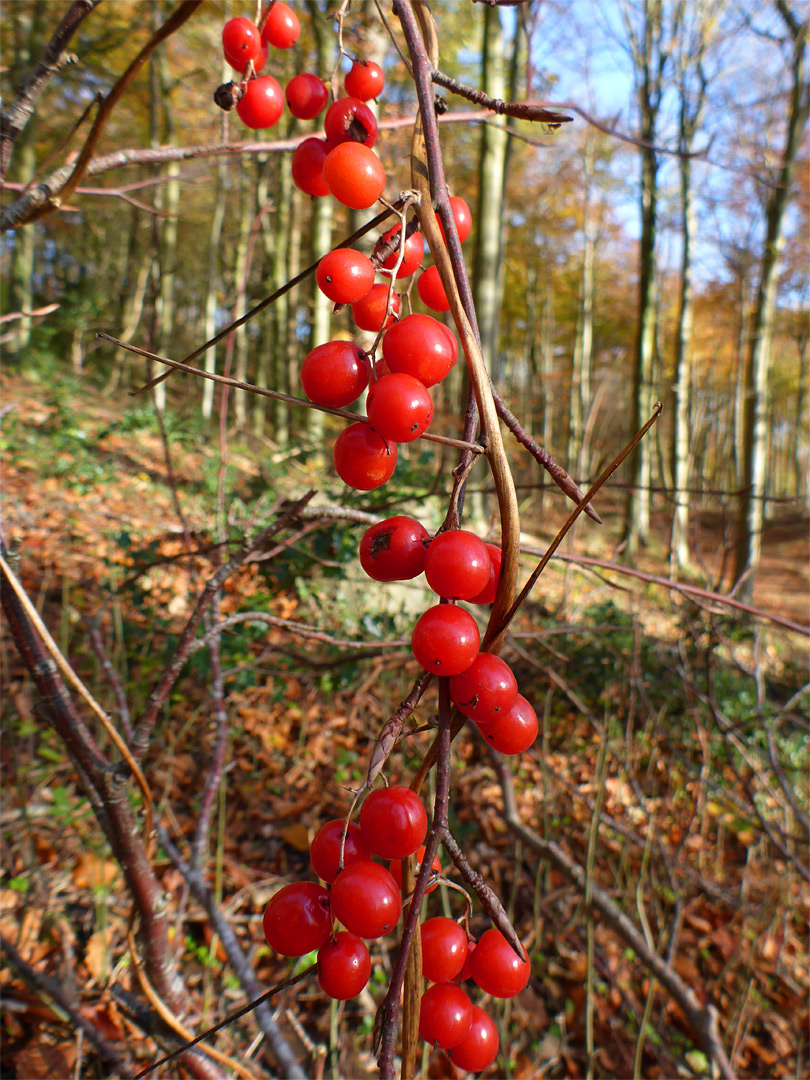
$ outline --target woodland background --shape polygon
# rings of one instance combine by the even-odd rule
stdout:
[[[800,4],[716,0],[532,3],[517,6],[435,4],[444,72],[499,99],[545,101],[575,118],[557,131],[492,116],[443,90],[442,145],[451,191],[468,199],[475,225],[465,248],[490,372],[514,414],[585,490],[662,400],[663,413],[644,445],[596,497],[602,527],[581,516],[515,624],[504,651],[543,724],[538,744],[505,775],[466,734],[455,747],[453,827],[470,860],[498,889],[533,957],[533,980],[518,1000],[498,1005],[502,1052],[489,1076],[711,1076],[711,1047],[624,933],[542,846],[553,840],[634,923],[646,947],[718,1014],[721,1041],[737,1076],[808,1076],[808,855],[808,314],[810,310],[807,10]],[[301,195],[288,170],[295,141],[318,130],[288,116],[260,138],[212,104],[213,89],[232,75],[221,61],[220,30],[237,5],[207,2],[148,59],[113,110],[85,175],[61,205],[29,218],[31,202],[81,147],[102,96],[175,7],[158,1],[104,0],[87,13],[14,146],[2,193],[3,541],[7,557],[62,652],[129,742],[146,714],[205,582],[254,534],[315,488],[304,517],[218,587],[205,632],[222,616],[241,616],[194,648],[161,706],[143,763],[161,831],[152,873],[167,898],[166,1000],[195,1032],[289,972],[261,939],[261,907],[278,883],[307,874],[307,844],[320,823],[345,813],[377,732],[417,675],[406,641],[427,596],[421,583],[372,588],[357,564],[356,545],[368,521],[413,512],[431,529],[441,524],[454,456],[420,441],[402,454],[393,481],[370,495],[346,490],[331,471],[330,448],[341,425],[319,414],[175,374],[152,392],[131,397],[158,369],[94,336],[99,331],[180,360],[371,217]],[[143,1066],[156,1045],[176,1046],[140,990],[126,936],[133,882],[77,780],[70,730],[4,628],[3,645],[2,1074],[9,1077],[110,1075],[109,1047]],[[370,987],[357,1002],[328,1006],[311,978],[216,1038],[255,1075],[372,1076],[370,1029],[392,959],[381,941]],[[336,334],[356,334],[348,313],[334,317],[310,277],[200,359],[208,369],[299,395],[298,368],[308,349]],[[354,3],[344,25],[345,49],[386,66],[379,144],[391,198],[405,186],[415,92],[372,3]],[[6,2],[0,56],[6,109],[69,6],[65,2]],[[551,478],[506,434],[520,496],[527,575],[571,509]],[[303,38],[267,65],[282,85],[301,69],[329,76],[337,60],[334,5],[297,3]],[[465,523],[497,540],[497,512],[481,465],[471,475]],[[433,430],[458,435],[464,388],[460,369],[438,390]],[[391,779],[410,776],[429,741],[428,733],[407,739]],[[117,760],[103,727],[78,703],[105,759]],[[424,1056],[423,1076],[455,1075],[444,1055]],[[214,1076],[214,1063],[188,1054],[181,1069]],[[515,837],[512,789],[518,814],[541,843]]]

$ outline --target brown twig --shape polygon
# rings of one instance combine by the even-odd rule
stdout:
[[[295,521],[297,509],[310,501],[315,492],[310,492],[295,504],[292,509],[243,545],[207,582],[179,638],[175,652],[151,693],[133,735],[132,748],[136,757],[142,757],[148,746],[150,737],[160,711],[189,656],[194,643],[196,632],[217,590],[245,561],[250,554],[264,548],[274,535]]]
[[[102,332],[97,332],[96,337],[110,342],[136,355],[140,355],[186,373],[261,396],[337,416],[354,422],[369,423],[367,418],[343,409],[320,405],[307,400],[265,388],[193,367],[183,362],[175,361],[127,343]],[[476,444],[426,431],[419,437],[425,440],[455,447],[479,454],[484,453],[484,448]],[[139,393],[156,385],[164,377],[157,377],[134,393]]]
[[[54,74],[65,62],[64,52],[73,35],[83,20],[99,4],[101,0],[73,0],[52,35],[33,70],[17,90],[15,99],[9,108],[0,115],[0,178],[4,177],[9,165],[14,143],[26,126],[34,112],[38,98]]]
[[[97,1027],[84,1015],[61,985],[56,980],[34,968],[24,960],[13,944],[0,934],[0,951],[35,993],[44,995],[52,1000],[68,1017],[76,1029],[84,1034],[93,1045],[106,1063],[116,1072],[124,1076],[131,1075],[133,1066],[130,1060],[122,1056],[116,1048],[102,1036]]]
[[[483,107],[498,115],[504,115],[528,121],[546,123],[550,128],[555,128],[571,121],[572,117],[551,110],[541,104],[530,102],[522,102],[510,103],[490,97],[483,92],[462,84],[434,68],[431,74],[432,81],[455,94]]]
[[[305,1075],[292,1050],[288,1044],[262,994],[261,987],[232,927],[218,905],[201,871],[185,861],[166,831],[159,825],[157,830],[160,843],[192,892],[204,909],[225,950],[231,965],[238,977],[247,996],[254,1000],[256,1019],[284,1076],[294,1080],[306,1080]],[[227,1023],[240,1017],[235,1015],[222,1023]],[[238,1015],[243,1015],[251,1009],[247,1008]]]
[[[512,778],[507,760],[490,749],[490,759],[498,777],[504,800],[504,818],[509,828],[529,848],[541,856],[546,857],[575,885],[582,895],[590,888],[591,906],[598,911],[604,920],[633,951],[647,969],[659,982],[683,1011],[701,1049],[711,1058],[724,1080],[733,1080],[734,1074],[720,1037],[718,1012],[712,1005],[702,1006],[694,990],[686,984],[667,962],[649,947],[644,935],[632,921],[596,883],[588,879],[584,869],[555,842],[544,839],[524,824],[519,815]]]

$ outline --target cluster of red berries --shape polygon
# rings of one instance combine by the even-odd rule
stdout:
[[[318,981],[326,994],[341,1001],[357,996],[368,983],[371,969],[370,954],[364,940],[375,940],[394,928],[401,914],[401,860],[415,853],[418,861],[424,858],[427,817],[421,801],[409,788],[397,786],[370,792],[362,806],[358,824],[334,820],[321,827],[309,848],[312,868],[329,889],[313,882],[296,882],[284,887],[269,901],[262,920],[266,940],[280,955],[296,957],[317,950]],[[472,1003],[458,983],[470,978],[486,993],[502,998],[513,997],[525,987],[530,973],[530,962],[521,960],[498,930],[487,930],[477,943],[458,922],[444,916],[429,919],[420,926],[424,976],[432,984],[421,999],[419,1031],[428,1044],[449,1050],[455,1064],[476,1072],[489,1066],[497,1054],[499,1042],[495,1026],[484,1011]],[[441,863],[434,857],[432,868],[436,876],[441,875]],[[374,857],[392,860],[389,869],[374,861]],[[332,920],[336,920],[346,929],[336,932]],[[432,892],[438,880],[427,889]]]
[[[323,138],[308,138],[297,147],[292,160],[293,182],[313,198],[332,193],[343,204],[355,209],[369,208],[383,192],[386,180],[384,169],[372,148],[377,138],[377,122],[366,102],[378,96],[384,87],[384,73],[374,61],[355,61],[344,81],[345,96],[334,102],[325,113]],[[268,48],[289,49],[300,37],[300,24],[294,10],[279,0],[271,5],[260,29],[247,17],[234,17],[224,26],[222,37],[225,59],[244,77],[239,88],[222,96],[223,87],[214,95],[217,103],[226,108],[236,107],[237,114],[250,129],[259,130],[273,127],[282,116],[285,100],[293,116],[302,120],[313,120],[322,113],[329,101],[329,89],[318,75],[308,72],[298,73],[288,82],[285,93],[273,75],[259,75],[267,60]]]
[[[331,251],[319,261],[316,277],[320,290],[337,305],[349,304],[357,327],[370,332],[382,333],[382,357],[372,365],[367,354],[356,344],[345,340],[332,340],[316,347],[306,356],[301,369],[301,383],[307,396],[313,403],[339,409],[356,401],[371,382],[366,405],[369,424],[355,423],[340,434],[332,456],[337,473],[346,484],[358,490],[372,490],[384,484],[393,474],[397,461],[397,444],[415,441],[426,431],[433,417],[433,404],[428,389],[443,380],[457,363],[459,345],[449,328],[432,316],[417,312],[397,321],[402,304],[398,293],[392,291],[389,311],[389,285],[375,282],[375,265],[371,258],[354,249],[340,248]],[[396,251],[382,261],[382,271],[395,272],[398,279],[412,275],[423,259],[424,245],[420,232],[414,232],[401,244],[402,259]],[[453,197],[453,210],[462,240],[467,238],[472,224],[468,205],[461,197]],[[401,224],[387,231],[378,242],[382,250],[401,237]],[[433,267],[421,275],[418,285],[421,296],[429,297],[430,289],[422,290],[421,283]],[[428,306],[443,308],[430,296]]]
[[[521,754],[533,744],[538,732],[538,720],[530,703],[518,691],[516,680],[509,666],[499,657],[479,650],[480,636],[475,617],[455,603],[460,600],[479,605],[494,602],[501,568],[502,552],[496,545],[486,544],[468,530],[452,530],[438,534],[432,541],[423,525],[409,516],[395,516],[372,525],[364,534],[359,547],[360,564],[368,575],[378,581],[410,580],[424,572],[429,587],[444,600],[453,602],[434,605],[421,615],[412,632],[412,652],[421,666],[437,675],[450,676],[450,697],[462,713],[473,721],[489,744],[503,754]]]

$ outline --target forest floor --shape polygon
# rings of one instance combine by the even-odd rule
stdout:
[[[504,650],[542,722],[541,737],[514,767],[520,814],[539,834],[555,838],[583,866],[596,836],[589,870],[699,997],[717,1006],[725,1048],[739,1077],[808,1077],[808,834],[808,754],[806,637],[616,573],[555,562]],[[339,645],[291,636],[279,626],[242,625],[221,642],[229,723],[228,770],[217,799],[209,843],[208,876],[262,983],[270,986],[292,967],[263,945],[260,913],[279,883],[309,875],[308,844],[321,823],[345,814],[378,729],[410,687],[417,670],[404,643],[421,595],[416,585],[375,602],[352,564],[362,526],[332,523],[287,549],[282,559],[246,567],[225,586],[220,613],[258,611],[316,626]],[[133,718],[137,718],[214,563],[218,465],[216,446],[189,423],[173,419],[169,433],[175,487],[196,552],[188,559],[161,437],[148,407],[99,393],[72,379],[60,384],[3,376],[3,529],[18,575],[61,649],[94,695],[115,715],[116,700],[100,656],[113,663]],[[556,871],[516,844],[504,823],[502,793],[484,747],[463,734],[455,747],[451,827],[470,860],[503,899],[533,959],[533,978],[518,999],[489,1003],[501,1036],[501,1055],[486,1077],[579,1077],[588,1074],[589,1009],[593,1009],[594,1076],[709,1077],[710,1067],[682,1013],[608,924],[588,915],[576,890]],[[118,989],[138,993],[125,939],[129,906],[121,876],[8,634],[2,641],[3,706],[0,929],[29,964],[56,977],[87,1018],[143,1066],[156,1048]],[[372,1077],[371,1028],[394,958],[394,938],[374,942],[372,982],[358,999],[327,1004],[313,978],[277,997],[273,1013],[309,1076]],[[183,851],[194,831],[214,734],[207,653],[203,650],[186,666],[145,764],[158,815]],[[11,964],[2,974],[2,1078],[103,1077],[104,1066],[53,1003],[31,991]],[[190,900],[181,875],[161,851],[157,869],[171,908],[177,966],[188,996],[186,1024],[200,1031],[243,1002],[244,994],[201,907]],[[784,516],[766,529],[753,605],[804,625],[808,624],[808,527]],[[227,527],[233,534],[260,526],[281,499],[297,497],[317,474],[282,460],[271,471],[249,447],[235,442],[228,461]],[[730,543],[727,517],[712,511],[697,518],[695,585],[716,587]],[[607,523],[601,535],[583,522],[562,552],[609,559],[618,537],[620,494],[598,503]],[[272,1075],[250,1018],[224,1030],[216,1044],[260,1076]],[[544,547],[565,512],[559,499],[545,515],[534,504],[524,519],[528,546]],[[404,741],[390,779],[408,782],[431,739],[425,730]],[[667,520],[657,515],[655,541],[632,568],[666,577]],[[424,1052],[422,1077],[459,1076],[444,1054]],[[431,900],[430,914],[459,913],[457,894],[443,886]],[[604,770],[597,771],[602,730],[608,742]],[[769,764],[773,745],[788,791]],[[471,926],[477,934],[488,924],[477,908]],[[87,640],[90,627],[98,628],[101,654]],[[600,828],[593,829],[594,803],[601,803]]]

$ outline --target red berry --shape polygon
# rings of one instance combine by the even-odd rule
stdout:
[[[317,283],[322,292],[332,301],[339,304],[352,304],[362,299],[371,289],[374,283],[375,271],[370,259],[361,252],[347,248],[338,248],[324,255],[320,261],[316,273]]]
[[[428,537],[427,530],[415,519],[405,516],[396,516],[374,524],[364,533],[359,550],[361,566],[372,579],[380,581],[410,580],[423,572],[426,552],[424,542]]]
[[[310,862],[317,876],[331,885],[339,873],[340,843],[345,822],[341,819],[334,819],[322,826],[315,835],[310,848]],[[356,862],[371,859],[371,853],[361,838],[359,826],[351,821],[348,827],[344,849],[344,868]]]
[[[421,232],[416,231],[405,240],[405,249],[402,261],[396,275],[397,280],[411,275],[420,264],[424,256],[424,242]],[[396,235],[398,239],[401,232],[401,226],[396,226],[384,234],[379,241],[380,245],[385,244]],[[398,248],[381,264],[384,269],[393,270],[399,256]]]
[[[453,677],[450,683],[450,697],[463,714],[482,724],[489,724],[503,719],[515,703],[517,696],[517,684],[511,669],[501,658],[486,652],[481,652],[470,667],[462,673]]]
[[[371,967],[369,952],[363,941],[353,933],[342,931],[336,934],[334,941],[328,941],[318,950],[318,981],[324,992],[333,999],[346,1000],[356,997],[368,983]]]
[[[535,711],[526,698],[518,694],[514,703],[506,714],[491,722],[480,722],[479,729],[486,740],[498,752],[509,755],[519,754],[529,749],[537,738],[538,730],[538,721]]]
[[[454,983],[440,983],[430,987],[422,996],[420,1007],[419,1034],[430,1046],[448,1049],[459,1044],[468,1033],[471,1019],[471,1002],[466,993]]]
[[[467,956],[467,935],[460,925],[450,918],[440,916],[428,920],[421,924],[422,968],[424,977],[430,981],[438,983],[449,982],[455,979],[461,971]]]
[[[426,269],[420,276],[417,282],[417,290],[420,298],[425,305],[435,311],[442,312],[450,310],[450,304],[439,274],[438,267],[434,265]]]
[[[365,799],[360,812],[359,822],[362,839],[373,854],[386,859],[402,859],[415,852],[423,841],[427,831],[427,816],[422,802],[414,792],[403,786],[394,786],[373,791]]]
[[[284,887],[273,896],[266,907],[263,918],[263,930],[267,942],[276,952],[286,956],[301,956],[319,948],[330,937],[332,930],[329,895],[320,885],[310,882],[295,882]]]
[[[425,573],[428,584],[439,595],[448,599],[468,599],[481,591],[487,583],[490,570],[490,561],[484,543],[472,533],[464,530],[452,530],[437,535],[429,545],[425,565]]]
[[[361,300],[352,305],[352,315],[355,322],[360,329],[376,333],[382,328],[387,308],[388,291],[389,287],[387,283],[380,283],[374,285],[368,294]],[[392,312],[388,317],[386,327],[392,327],[401,309],[401,300],[399,294],[394,292],[392,298]]]
[[[347,94],[363,101],[367,101],[379,96],[383,89],[385,81],[382,69],[379,65],[372,61],[359,60],[354,62],[344,81],[344,87]]]
[[[333,452],[333,462],[338,475],[349,486],[357,490],[369,491],[381,486],[393,475],[397,461],[397,445],[386,441],[367,424],[358,422],[345,429],[338,437]]]
[[[443,604],[429,608],[417,621],[412,634],[412,648],[416,659],[421,666],[438,675],[456,675],[470,666],[478,653],[480,637],[474,618],[467,612],[453,605]]]
[[[400,890],[402,889],[402,860],[393,860],[390,864],[389,870],[397,885]],[[420,845],[415,854],[416,858],[415,872],[418,874],[420,869],[425,855],[426,849],[424,845]],[[438,855],[434,855],[431,866],[431,872],[437,875],[441,875],[442,869]],[[426,893],[432,893],[438,886],[438,880],[427,888]]]
[[[399,889],[388,870],[373,861],[356,862],[345,869],[337,877],[331,890],[331,901],[333,914],[348,930],[362,938],[373,939],[380,937],[395,927],[401,913],[401,898]]]
[[[467,951],[465,961],[459,977],[461,982],[472,978],[471,967],[471,957],[477,945],[477,941],[472,938],[468,938],[467,943]]]
[[[266,75],[257,77],[248,81],[242,99],[237,103],[236,110],[245,125],[255,130],[268,128],[276,124],[283,113],[284,100],[280,85],[273,76]]]
[[[328,148],[325,140],[312,137],[304,140],[298,145],[293,153],[291,167],[293,181],[296,186],[307,194],[316,197],[324,196],[330,193],[323,175],[323,168],[328,152]]]
[[[326,85],[317,75],[310,73],[300,73],[292,78],[287,85],[285,95],[288,106],[291,112],[296,118],[304,120],[312,119],[319,115],[328,102],[328,91]]]
[[[490,604],[494,602],[500,575],[502,559],[502,549],[491,544],[484,544],[490,556],[490,576],[487,584],[481,592],[469,600],[470,603],[479,604]]]
[[[428,388],[444,379],[456,362],[457,350],[453,336],[444,326],[431,316],[418,313],[406,316],[387,331],[383,339],[383,356],[392,372],[401,372],[417,378]]]
[[[343,142],[330,151],[324,164],[323,175],[329,190],[339,202],[354,209],[366,209],[373,205],[383,192],[386,181],[385,172],[381,163],[373,151],[366,146],[355,142]]]
[[[245,17],[237,17],[228,21],[223,28],[222,35],[223,49],[226,61],[236,70],[243,73],[249,61],[254,60],[254,67],[261,51],[261,38],[258,30],[251,20]]]
[[[510,998],[516,996],[527,984],[531,971],[531,966],[528,960],[521,960],[501,933],[494,928],[485,932],[480,939],[471,958],[470,966],[473,979],[484,992],[499,998]]]
[[[262,31],[262,40],[278,49],[288,49],[293,45],[300,35],[300,24],[297,16],[291,8],[280,0],[276,0],[271,8]]]
[[[302,364],[300,376],[305,395],[314,403],[334,408],[342,408],[354,402],[368,385],[370,374],[370,365],[366,355],[355,343],[336,339],[318,346],[307,355]]]
[[[328,110],[324,119],[324,132],[330,147],[333,148],[343,143],[352,141],[370,148],[374,146],[377,138],[378,126],[373,112],[363,101],[350,97],[344,97],[334,102]]]
[[[452,196],[449,200],[461,244],[466,240],[470,233],[472,228],[472,220],[469,206],[463,198],[456,196]],[[443,239],[445,239],[444,228],[439,220],[439,227],[441,231]]]
[[[417,379],[402,373],[393,373],[379,379],[371,386],[366,405],[368,419],[374,428],[383,436],[397,442],[410,442],[420,437],[428,427],[433,417],[433,404],[426,387]]]
[[[469,1031],[462,1041],[450,1051],[450,1060],[458,1067],[471,1072],[480,1072],[489,1067],[496,1059],[499,1048],[499,1037],[494,1023],[482,1008],[473,1004],[471,1010],[471,1019]]]

